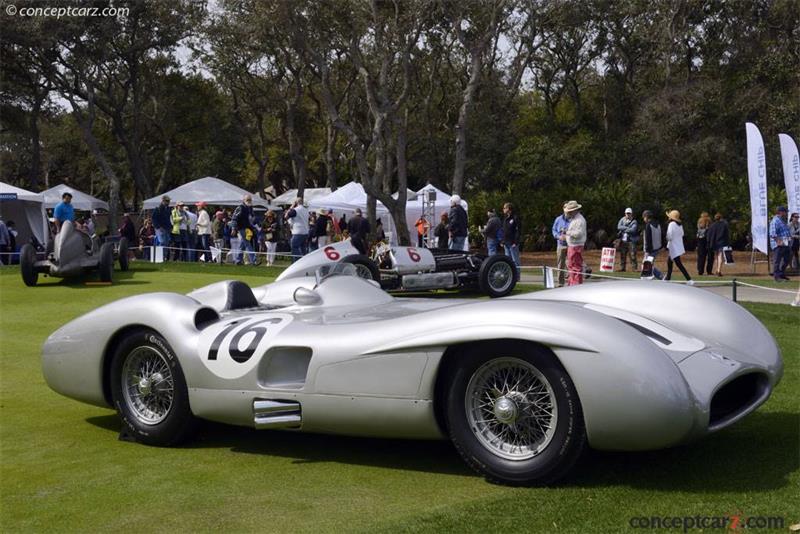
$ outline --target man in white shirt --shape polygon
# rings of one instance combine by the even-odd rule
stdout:
[[[290,225],[291,231],[291,243],[292,264],[301,257],[308,253],[309,215],[308,210],[304,207],[302,198],[298,197],[295,200],[291,209],[286,212],[285,219]]]

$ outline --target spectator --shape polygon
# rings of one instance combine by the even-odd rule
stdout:
[[[338,221],[339,231],[338,233],[341,234],[347,230],[347,222],[346,215],[343,213],[341,217]]]
[[[510,257],[517,267],[518,277],[521,269],[520,251],[519,247],[521,236],[521,222],[519,216],[514,213],[514,209],[511,202],[506,202],[503,207],[504,218],[502,231],[503,233],[503,238],[502,242],[504,247],[505,255]]]
[[[169,207],[170,197],[164,194],[161,199],[161,203],[153,210],[152,217],[153,224],[156,236],[156,245],[164,247],[169,247],[170,243],[171,225],[172,227]],[[166,260],[168,255],[168,251],[164,258]]]
[[[55,208],[53,214],[56,230],[56,232],[59,232],[63,223],[67,221],[74,222],[75,218],[74,209],[71,204],[72,196],[71,192],[65,190],[62,194],[62,200]]]
[[[235,256],[235,264],[242,265],[244,261],[244,251],[248,252],[249,261],[251,265],[257,265],[256,258],[251,240],[255,233],[253,226],[253,219],[252,196],[247,193],[243,198],[242,203],[234,211],[232,218],[233,229],[239,239],[237,251],[238,252]]]
[[[98,214],[95,209],[85,220],[85,232],[90,236],[94,236],[96,228],[95,226],[94,215]]]
[[[196,225],[197,229],[197,233],[199,240],[199,247],[202,251],[202,261],[212,261],[209,255],[210,251],[211,227],[210,215],[206,209],[207,204],[203,201],[201,201],[196,204],[197,208],[197,221]]]
[[[448,217],[448,213],[443,212],[440,217],[440,223],[436,227],[434,231],[435,236],[437,241],[435,246],[439,249],[448,249],[449,245]]]
[[[0,265],[11,265],[11,253],[13,252],[11,249],[11,235],[6,224],[3,220],[0,214]]]
[[[789,280],[785,273],[786,268],[789,264],[791,259],[791,251],[790,244],[791,232],[787,220],[787,209],[780,205],[776,210],[775,214],[769,225],[770,246],[773,250],[773,275],[776,282],[781,282]]]
[[[186,219],[183,209],[183,202],[178,201],[172,211],[170,217],[172,226],[171,233],[171,237],[170,241],[172,245],[173,256],[173,260],[177,261],[184,258],[181,257],[185,246]]]
[[[186,261],[196,261],[197,257],[197,227],[198,215],[194,212],[190,206],[185,206],[184,211],[186,218]]]
[[[483,231],[484,236],[486,240],[487,252],[489,256],[498,255],[498,245],[502,238],[502,222],[494,209],[489,209],[487,212],[488,219]]]
[[[569,225],[566,230],[565,234],[568,248],[567,254],[568,278],[568,286],[583,284],[583,258],[582,254],[587,237],[587,227],[586,222],[580,211],[582,206],[572,199],[565,204],[563,210],[566,217],[569,221]]]
[[[275,211],[269,210],[266,214],[264,222],[265,235],[264,236],[267,250],[266,259],[266,266],[273,266],[275,262],[277,246],[279,238],[279,227]]]
[[[363,216],[360,208],[355,208],[354,215],[350,220],[347,227],[353,246],[362,254],[366,255],[369,249],[367,241],[367,237],[370,231],[369,223]]]
[[[626,269],[627,256],[630,256],[632,270],[637,270],[637,257],[636,253],[639,237],[638,223],[634,217],[632,208],[629,207],[625,209],[624,215],[618,222],[618,243],[617,250],[620,255],[621,267],[620,271],[625,273]]]
[[[714,254],[710,252],[709,247],[707,232],[712,222],[708,212],[702,212],[700,217],[697,222],[697,265],[698,275],[702,276],[705,271],[708,275],[712,274]]]
[[[317,248],[323,248],[329,243],[329,226],[331,223],[331,219],[328,215],[328,210],[324,208],[320,208],[317,213],[317,216],[315,224],[315,231],[314,231]]]
[[[798,253],[800,250],[800,214],[792,212],[789,224],[791,239],[791,259],[792,257],[791,266],[795,271],[800,270],[800,258],[798,258]]]
[[[552,227],[552,234],[557,244],[557,257],[556,268],[558,271],[558,284],[561,288],[565,283],[567,263],[567,254],[568,248],[566,238],[566,232],[569,222],[563,210],[567,203],[562,204],[562,213],[555,218]]]
[[[417,238],[418,236],[417,245],[419,247],[423,247],[424,239],[428,232],[430,228],[430,223],[425,219],[424,215],[420,215],[420,216],[415,223],[415,227],[417,231]]]
[[[706,232],[706,236],[708,243],[709,253],[714,255],[715,259],[715,263],[714,270],[716,275],[722,277],[722,267],[724,264],[724,249],[730,245],[729,230],[728,224],[721,213],[717,212],[714,217],[714,221]]]
[[[317,250],[318,244],[316,230],[317,213],[312,211],[309,214],[308,250],[311,251]]]
[[[221,209],[215,212],[214,219],[211,224],[211,237],[213,240],[214,246],[218,251],[218,262],[221,263],[223,256],[223,251],[225,247],[225,230],[224,213]]]
[[[645,261],[651,261],[652,267],[652,276],[657,279],[662,279],[663,275],[656,267],[656,261],[659,254],[663,247],[662,242],[662,237],[661,228],[657,221],[653,218],[651,211],[645,210],[643,213],[644,229],[642,233],[643,241],[643,248],[645,257]]]
[[[299,258],[309,253],[307,248],[309,229],[309,217],[308,210],[304,207],[302,198],[298,197],[295,200],[291,209],[287,211],[283,218],[290,223],[291,233],[291,242],[290,240],[292,259],[292,263],[296,262]]]
[[[382,218],[377,218],[376,222],[376,226],[375,235],[377,241],[386,242],[386,236],[381,219]]]
[[[155,230],[151,218],[147,217],[141,227],[138,234],[139,242],[139,249],[144,260],[150,260],[150,248],[153,244],[155,235]]]
[[[678,268],[686,279],[688,285],[694,285],[693,281],[683,265],[680,257],[685,253],[683,240],[684,234],[679,210],[672,210],[665,213],[669,221],[666,234],[667,240],[667,247],[669,254],[667,260],[667,271],[666,280],[671,280],[673,262]]]
[[[465,210],[461,205],[461,197],[458,195],[453,195],[450,199],[450,210],[448,215],[449,223],[448,228],[451,240],[450,244],[450,248],[456,250],[464,250],[468,233],[467,228],[467,214]]]
[[[124,214],[122,224],[118,230],[121,237],[125,237],[127,239],[129,247],[133,248],[138,246],[137,239],[137,233],[135,229],[135,226],[131,218],[129,213]]]

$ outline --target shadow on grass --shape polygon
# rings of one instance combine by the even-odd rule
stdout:
[[[737,491],[764,492],[786,487],[789,483],[789,475],[800,467],[797,452],[800,448],[800,437],[797,432],[800,413],[756,413],[738,426],[725,430],[689,445],[653,452],[613,452],[589,451],[568,478],[560,483],[561,487],[629,486],[635,488],[698,493]],[[205,423],[193,440],[186,444],[186,448],[222,448],[245,454],[269,455],[292,458],[297,464],[323,462],[373,466],[385,468],[460,475],[472,474],[449,441],[424,441],[360,438],[279,431],[262,431],[214,423]],[[117,434],[121,428],[116,415],[87,418],[88,423]]]

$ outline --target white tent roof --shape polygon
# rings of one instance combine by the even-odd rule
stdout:
[[[60,184],[42,192],[46,208],[53,208],[62,201],[62,196],[65,191],[71,192],[72,196],[71,204],[76,209],[89,211],[99,209],[109,210],[108,203],[64,184]]]
[[[356,207],[366,210],[367,202],[367,195],[362,185],[355,182],[350,182],[328,195],[307,201],[308,206],[313,209],[324,208],[347,211],[353,211]],[[378,201],[376,211],[381,214],[389,212],[383,204]]]
[[[143,209],[148,210],[156,208],[161,203],[161,197],[165,194],[169,196],[173,206],[178,200],[190,205],[202,201],[212,205],[240,205],[243,198],[249,192],[239,187],[214,177],[205,177],[193,181],[166,192],[145,200],[143,204]],[[268,207],[270,203],[256,195],[252,195],[254,205]]]
[[[305,203],[307,203],[314,199],[320,198],[331,194],[331,189],[327,187],[322,188],[305,188],[303,196]],[[271,200],[271,204],[280,205],[292,204],[297,197],[298,189],[291,189]]]
[[[19,246],[29,242],[34,235],[41,244],[46,243],[48,234],[48,224],[43,203],[43,195],[13,186],[0,181],[0,213],[6,223],[13,220],[19,234],[16,241]]]

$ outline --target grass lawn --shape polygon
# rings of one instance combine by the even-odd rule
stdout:
[[[114,286],[85,286],[83,282],[42,279],[36,288],[24,287],[17,269],[0,267],[0,531],[15,532],[144,530],[149,531],[369,532],[426,531],[592,532],[628,531],[631,516],[684,516],[705,515],[783,516],[787,526],[800,522],[798,503],[800,438],[800,311],[784,305],[745,304],[777,337],[785,358],[785,377],[768,403],[741,423],[690,446],[648,453],[589,453],[570,479],[553,488],[511,488],[489,484],[468,469],[449,443],[361,439],[247,429],[207,423],[196,439],[183,448],[159,449],[117,440],[120,425],[113,410],[93,407],[61,397],[46,387],[40,369],[40,347],[49,334],[68,320],[120,297],[151,291],[186,291],[232,276],[256,286],[270,281],[279,271],[262,267],[133,264],[133,271],[120,274]]]

